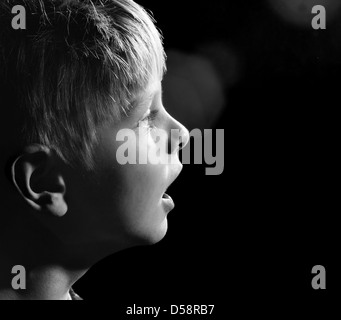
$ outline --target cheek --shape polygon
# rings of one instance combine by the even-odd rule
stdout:
[[[96,154],[96,165],[100,172],[100,176],[96,180],[99,182],[95,192],[102,198],[102,206],[103,210],[108,209],[108,214],[113,214],[119,219],[133,219],[137,216],[139,217],[147,216],[158,210],[161,204],[161,198],[167,186],[169,171],[169,165],[165,164],[152,164],[148,161],[143,164],[139,164],[139,158],[145,159],[148,154],[148,150],[157,150],[157,146],[152,136],[145,131],[141,131],[137,136],[135,141],[129,145],[136,150],[136,164],[119,164],[116,157],[116,152],[123,143],[114,139],[115,135],[106,134],[106,138],[101,141],[101,145]]]
[[[80,179],[73,179],[73,188],[68,190],[73,202],[71,209],[77,213],[69,217],[75,216],[74,228],[84,230],[83,236],[77,235],[85,241],[110,242],[124,243],[135,240],[151,239],[155,242],[163,237],[167,228],[166,216],[162,204],[162,196],[166,189],[171,166],[163,164],[155,165],[149,163],[145,164],[132,164],[120,165],[116,158],[116,152],[121,143],[116,141],[114,135],[109,131],[102,134],[99,145],[95,151],[95,167],[91,177],[84,178],[81,183],[74,183]],[[143,141],[150,148],[155,148],[155,143],[150,136],[145,135]],[[137,153],[146,151],[137,144],[135,146]]]
[[[107,222],[105,227],[110,229],[114,226],[116,235],[122,239],[136,239],[134,241],[140,241],[155,242],[161,239],[164,235],[167,229],[167,219],[162,204],[162,195],[165,190],[165,178],[167,174],[167,167],[163,165],[148,165],[125,165],[121,167],[119,184],[120,194],[111,194],[110,208],[105,208],[107,213]],[[115,185],[115,180],[111,182]]]
[[[135,195],[135,199],[144,203],[153,200],[153,196],[161,197],[168,180],[169,170],[169,165],[164,163],[162,164],[152,164],[149,158],[160,154],[160,148],[155,141],[152,133],[149,133],[142,129],[137,136],[136,143],[132,146],[136,151],[136,164],[126,165],[120,166],[124,173],[122,177],[125,181],[131,194]]]
[[[139,164],[135,165],[129,165],[124,168],[125,173],[122,177],[124,184],[123,190],[125,190],[123,196],[127,202],[127,206],[135,206],[143,210],[148,208],[155,207],[160,201],[165,188],[168,174],[168,168],[166,165]]]

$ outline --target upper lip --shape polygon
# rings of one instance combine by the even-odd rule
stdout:
[[[166,192],[171,185],[177,178],[181,172],[182,171],[182,167],[184,166],[180,165],[178,170],[174,170],[174,171],[171,176],[170,181],[168,184],[164,193]]]

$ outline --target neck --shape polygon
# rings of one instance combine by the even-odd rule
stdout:
[[[89,268],[84,264],[80,265],[70,262],[70,255],[66,253],[59,242],[47,232],[42,231],[42,229],[36,230],[37,226],[33,227],[27,224],[21,224],[21,226],[13,225],[7,225],[5,230],[1,230],[0,237],[0,300],[71,300],[69,292],[71,287]],[[19,266],[18,270],[13,268]]]
[[[2,285],[0,289],[0,300],[72,300],[69,291],[73,283],[81,277],[84,271],[75,272],[71,272],[62,268],[62,267],[54,265],[45,266],[33,269],[25,268],[25,274],[22,274],[22,271],[15,270],[16,272],[12,275],[12,268],[16,265],[12,264],[6,266],[5,270],[1,270],[2,275],[7,275],[1,279]]]

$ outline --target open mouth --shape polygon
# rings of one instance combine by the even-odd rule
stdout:
[[[164,208],[167,213],[173,209],[175,205],[174,204],[173,200],[172,199],[168,194],[164,193],[162,197],[163,201],[162,200]]]
[[[168,194],[164,193],[162,197],[164,199],[171,199],[171,198]]]

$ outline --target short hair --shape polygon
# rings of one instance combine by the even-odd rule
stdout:
[[[96,141],[96,127],[108,120],[116,121],[127,115],[132,107],[131,101],[136,93],[145,87],[155,69],[161,77],[165,71],[165,54],[162,42],[162,35],[156,27],[152,15],[132,0],[2,0],[0,6],[0,103],[16,115],[16,122],[20,123],[20,145],[38,143],[52,148],[66,163],[73,164],[82,162],[87,169],[91,169],[93,146]],[[26,30],[15,30],[10,26],[13,16],[11,12],[13,5],[23,5],[26,10]]]

